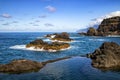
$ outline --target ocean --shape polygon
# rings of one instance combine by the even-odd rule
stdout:
[[[6,64],[12,61],[12,60],[21,59],[27,59],[35,61],[41,62],[49,60],[71,56],[73,56],[72,58],[64,60],[59,61],[52,63],[47,64],[47,65],[37,72],[26,73],[20,74],[10,74],[0,73],[0,80],[120,80],[120,71],[103,71],[99,69],[95,68],[91,66],[91,60],[85,57],[81,57],[85,55],[85,54],[94,52],[95,49],[99,48],[102,43],[106,41],[108,42],[112,42],[113,41],[119,44],[120,44],[120,37],[116,36],[117,37],[111,36],[113,37],[98,37],[80,36],[79,34],[75,33],[69,33],[71,38],[75,40],[69,44],[71,45],[70,49],[65,50],[56,52],[38,51],[27,49],[26,50],[25,45],[32,41],[36,39],[42,39],[47,42],[50,42],[50,40],[43,37],[47,34],[50,34],[50,32],[40,32],[36,33],[30,32],[12,32],[14,33],[1,32],[0,35],[0,64]]]

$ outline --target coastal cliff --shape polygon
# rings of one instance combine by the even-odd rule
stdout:
[[[91,36],[109,36],[116,35],[120,35],[120,16],[116,16],[116,17],[107,18],[103,20],[97,29],[95,29],[92,27],[89,28],[86,34],[85,32],[84,35]],[[81,34],[81,33],[80,32],[80,34]]]

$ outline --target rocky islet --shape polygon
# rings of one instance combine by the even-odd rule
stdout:
[[[105,42],[99,47],[101,48],[96,49],[93,53],[89,54],[87,54],[87,57],[91,58],[92,62],[93,63],[91,63],[93,67],[106,69],[118,67],[117,68],[119,67],[120,69],[120,47],[117,43],[113,42]]]

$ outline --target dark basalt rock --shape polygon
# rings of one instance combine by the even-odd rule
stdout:
[[[40,39],[36,39],[38,40],[33,41],[26,45],[26,48],[34,47],[34,49],[42,49],[47,51],[51,50],[55,50],[58,51],[62,49],[65,49],[70,47],[70,44],[66,43],[53,42],[51,43],[44,42],[44,41]]]
[[[96,67],[97,68],[113,68],[117,67],[118,68],[119,67],[120,69],[120,46],[117,44],[113,42],[104,42],[99,49],[97,49],[91,54],[87,54],[87,57],[91,58],[92,62],[92,66]]]
[[[50,38],[51,40],[62,41],[70,41],[74,40],[70,38],[68,33],[64,32],[61,33],[57,34],[59,33],[49,34],[44,37]],[[50,37],[53,36],[54,35],[54,37]]]

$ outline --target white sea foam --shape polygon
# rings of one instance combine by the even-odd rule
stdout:
[[[91,41],[107,41],[104,39],[88,39]]]
[[[53,38],[57,35],[51,35],[51,38]]]
[[[11,49],[24,50],[37,51],[48,51],[43,49],[44,48],[38,49],[34,47],[26,48],[26,45],[16,45],[14,46],[8,47]],[[57,50],[55,50],[49,49],[48,52],[57,52]],[[60,51],[67,50],[71,48],[72,47],[69,47],[64,49],[58,50]]]
[[[48,39],[43,39],[43,41],[44,41],[48,42],[52,40]]]
[[[16,46],[12,46],[8,48],[13,49],[23,50],[27,50],[38,51],[45,51],[42,49],[35,49],[35,47],[26,48],[26,45],[14,45]]]
[[[26,50],[26,45],[14,45],[16,46],[11,46],[10,49],[17,49]]]
[[[107,35],[109,36],[105,36],[108,37],[120,37],[119,35]]]
[[[37,37],[37,39],[40,39],[45,37]]]

